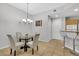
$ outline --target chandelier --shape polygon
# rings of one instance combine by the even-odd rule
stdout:
[[[26,19],[22,19],[23,22],[29,24],[33,23],[33,19],[32,21],[28,16],[29,16],[28,11],[28,7],[29,3],[27,1],[27,15],[26,13],[27,18]]]

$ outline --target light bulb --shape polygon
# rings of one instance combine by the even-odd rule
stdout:
[[[74,8],[74,11],[78,11],[77,7],[75,10]]]
[[[26,20],[31,23],[33,22],[33,20],[29,19]]]
[[[26,22],[26,19],[22,19],[23,22]]]

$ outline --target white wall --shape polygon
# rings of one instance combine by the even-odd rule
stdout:
[[[34,32],[36,32],[40,33],[40,40],[45,41],[46,42],[50,40],[51,38],[50,33],[51,35],[51,29],[50,31],[51,24],[49,23],[51,23],[49,19],[48,18],[48,14],[50,13],[41,13],[43,14],[39,14],[35,16],[34,17],[34,21],[38,20],[42,20],[42,27],[36,27],[35,25],[35,21],[34,24]]]
[[[48,17],[49,14],[50,14],[50,11],[48,11],[47,13],[42,13],[35,16],[34,16],[34,19],[36,21],[36,20],[42,20],[42,27],[36,27],[34,22],[34,29],[36,30],[34,32],[39,32],[42,35],[40,36],[40,40],[48,42],[49,40],[51,40],[51,39],[59,39],[59,40],[63,40],[60,34],[60,31],[63,29],[64,29],[64,20],[65,18],[63,17],[63,18],[58,18],[58,19],[56,19],[52,22],[52,31],[51,31],[51,20]],[[51,36],[52,35],[52,36]],[[52,38],[51,38],[52,37]]]
[[[61,18],[53,19],[52,22],[52,39],[54,39],[63,40],[62,36],[60,32],[63,30],[64,30],[64,24],[65,26],[64,22],[65,18],[63,17]]]
[[[10,34],[9,33],[13,35],[14,36],[16,32],[28,33],[32,33],[32,24],[27,24],[19,23],[19,21],[20,21],[24,18],[26,18],[26,13],[22,11],[7,4],[0,4],[0,48],[1,48],[5,47],[9,45],[9,41],[6,35],[6,34]],[[30,17],[32,17],[31,15]]]

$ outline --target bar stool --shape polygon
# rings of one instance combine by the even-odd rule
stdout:
[[[73,39],[73,50],[75,53],[75,43],[76,35],[70,35],[75,33],[63,32],[61,32],[62,37],[64,37],[64,49],[65,47],[65,39]]]

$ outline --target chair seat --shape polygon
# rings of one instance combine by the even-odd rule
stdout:
[[[31,41],[26,44],[32,48],[33,48],[33,41]]]
[[[17,41],[16,46],[21,46],[25,44],[22,42],[18,42]]]

